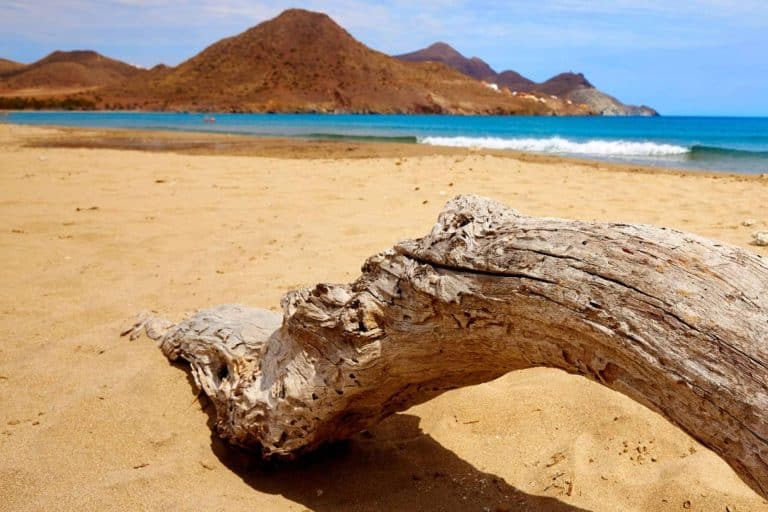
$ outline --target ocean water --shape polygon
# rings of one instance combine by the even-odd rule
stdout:
[[[726,171],[749,174],[768,173],[768,118],[700,117],[544,117],[405,115],[243,114],[214,114],[215,123],[204,122],[210,114],[194,113],[72,112],[11,112],[0,116],[0,122],[24,124],[143,129],[161,129],[323,139],[392,141],[424,144],[518,150],[549,154],[668,167]]]

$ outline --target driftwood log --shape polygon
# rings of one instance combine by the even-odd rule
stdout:
[[[364,262],[361,276],[351,285],[324,284],[288,293],[282,301],[283,315],[235,304],[201,311],[178,324],[145,315],[125,333],[135,337],[144,329],[170,360],[187,360],[195,380],[216,406],[218,435],[236,445],[255,449],[265,458],[292,458],[328,442],[349,437],[391,415],[455,388],[485,382],[517,369],[545,366],[583,375],[624,394],[658,412],[725,459],[744,480],[764,497],[768,492],[768,264],[757,254],[686,233],[647,225],[594,223],[524,216],[497,202],[474,196],[460,196],[447,203],[431,233],[421,239],[402,242]]]

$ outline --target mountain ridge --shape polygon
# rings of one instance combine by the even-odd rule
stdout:
[[[480,80],[485,80],[489,78],[495,78],[497,74],[487,63],[478,57],[466,58],[452,47],[446,43],[442,42],[437,42],[422,50],[412,53],[395,56],[400,60],[411,62],[422,62],[426,60],[441,62],[467,75]]]
[[[8,59],[0,58],[0,77],[7,73],[18,70],[26,66],[25,64]]]
[[[475,79],[494,83],[501,87],[505,87],[514,92],[541,93],[564,98],[585,105],[595,113],[602,115],[639,115],[648,116],[659,115],[654,109],[644,106],[627,105],[615,98],[599,90],[581,73],[566,72],[554,76],[539,84],[512,70],[497,72],[483,60],[477,57],[468,58],[446,43],[438,42],[420,50],[394,56],[395,58],[409,62],[441,62]]]
[[[141,69],[121,61],[104,56],[92,50],[77,50],[65,51],[57,50],[38,60],[28,65],[22,65],[3,73],[0,77],[0,92],[29,89],[55,91],[63,89],[85,89],[104,86],[116,83],[142,71]]]
[[[56,51],[29,65],[9,63],[10,71],[0,74],[0,97],[5,97],[4,108],[35,108],[62,100],[74,108],[90,108],[170,111],[290,112],[494,114],[503,115],[595,115],[626,107],[617,100],[594,89],[582,75],[562,74],[540,85],[511,70],[498,73],[479,57],[466,58],[446,43],[437,43],[424,50],[396,58],[370,48],[356,39],[326,14],[299,9],[288,9],[277,16],[237,34],[215,42],[177,66],[158,65],[146,70],[106,57],[92,50]],[[563,98],[552,92],[582,84]],[[52,100],[41,103],[35,99],[44,97]]]
[[[554,102],[550,105],[502,94],[441,63],[407,63],[365,46],[325,14],[297,9],[290,9],[239,34],[218,41],[191,58],[172,68],[153,70],[103,90],[101,96],[136,108],[170,110],[210,110],[264,112],[330,112],[528,114],[576,113],[578,109],[561,102]]]

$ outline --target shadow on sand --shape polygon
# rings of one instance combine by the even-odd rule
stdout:
[[[510,485],[498,476],[480,471],[421,431],[418,416],[397,414],[385,420],[366,435],[361,434],[347,442],[331,446],[291,463],[267,465],[226,445],[218,437],[212,436],[212,449],[221,462],[259,492],[281,495],[311,510],[324,512],[398,510],[427,511],[543,511],[572,512],[582,510],[552,498],[527,494]]]
[[[418,511],[486,511],[576,512],[585,510],[563,503],[555,498],[530,495],[510,485],[501,477],[480,471],[437,442],[419,428],[419,417],[407,414],[394,414],[369,431],[358,435],[346,442],[332,445],[289,463],[264,463],[255,456],[224,443],[214,432],[215,409],[206,396],[200,395],[201,406],[209,416],[208,424],[212,429],[211,443],[213,452],[221,462],[254,489],[262,493],[281,495],[311,510],[320,512],[397,510]],[[190,375],[186,372],[190,382],[195,387]]]

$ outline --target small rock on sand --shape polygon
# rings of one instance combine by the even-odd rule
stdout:
[[[747,219],[742,222],[742,226],[747,227],[753,226],[757,222],[753,219]]]
[[[768,246],[768,231],[757,231],[752,236],[753,240],[752,244],[759,246]]]

